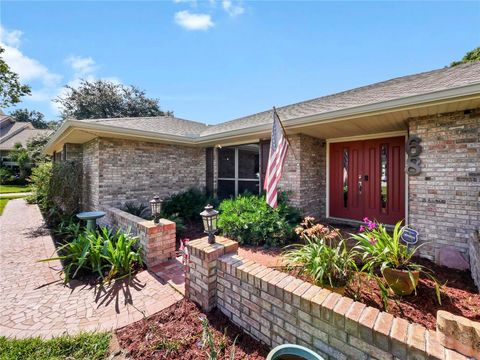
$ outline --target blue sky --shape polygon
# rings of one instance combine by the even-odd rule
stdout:
[[[461,57],[468,51],[480,45],[480,2],[383,2],[251,1],[225,0],[197,1],[178,0],[174,1],[1,1],[1,42],[7,49],[5,56],[7,61],[33,89],[33,96],[27,98],[18,106],[41,111],[50,119],[58,117],[56,107],[50,100],[62,93],[63,84],[77,85],[80,78],[101,78],[135,85],[145,90],[150,97],[159,97],[163,110],[173,110],[176,116],[208,123],[215,123],[304,100],[399,76],[440,68]]]

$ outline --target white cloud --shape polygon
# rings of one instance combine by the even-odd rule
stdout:
[[[97,69],[96,63],[95,62],[91,57],[71,56],[66,59],[66,61],[72,68],[77,76],[79,77],[94,73]]]
[[[231,16],[234,17],[234,16],[238,16],[244,13],[244,8],[238,3],[235,4],[232,0],[222,0],[222,6],[225,11]]]
[[[177,24],[184,28],[188,30],[206,30],[214,26],[214,24],[209,14],[201,14],[191,13],[186,10],[184,11],[180,11],[176,13],[174,19]]]
[[[197,0],[173,0],[174,3],[189,3],[193,5],[196,5],[197,4]]]
[[[32,89],[32,93],[29,99],[36,101],[44,101],[51,98],[60,84],[62,76],[51,71],[37,60],[27,56],[20,50],[21,37],[23,33],[19,30],[8,30],[0,25],[0,44],[5,50],[2,56],[12,71],[18,74],[21,82],[31,85]]]
[[[4,28],[0,24],[0,42],[7,45],[14,47],[19,47],[23,33],[23,32],[19,30],[15,30],[9,31]]]

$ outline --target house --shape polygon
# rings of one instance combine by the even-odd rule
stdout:
[[[468,254],[468,240],[480,226],[480,61],[398,78],[282,107],[277,109],[291,143],[280,186],[290,192],[290,202],[308,214],[321,219],[359,222],[366,216],[391,225],[402,219],[419,231],[421,240],[428,243],[421,250],[429,258],[438,258],[438,250],[446,246]],[[46,146],[46,151],[56,158],[81,162],[83,168],[82,205],[85,209],[95,209],[101,204],[120,205],[129,200],[147,202],[155,194],[165,197],[193,186],[201,187],[222,198],[248,191],[255,193],[261,191],[268,156],[272,110],[213,125],[209,125],[173,117],[125,118],[65,121]]]
[[[31,123],[27,122],[17,122],[11,117],[0,112],[0,166],[9,168],[15,170],[19,165],[15,162],[10,160],[9,153],[15,148],[15,144],[19,143],[25,148],[28,141],[36,137],[49,135],[52,131],[51,130],[35,129]]]

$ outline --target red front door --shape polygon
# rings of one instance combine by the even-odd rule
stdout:
[[[393,137],[388,138],[337,143],[330,144],[330,167],[329,216],[334,217],[361,220],[366,217],[388,224],[393,224],[405,218],[405,137]]]

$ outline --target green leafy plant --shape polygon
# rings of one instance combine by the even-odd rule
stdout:
[[[6,185],[12,183],[15,179],[15,178],[11,170],[5,167],[0,167],[0,185]]]
[[[41,260],[43,262],[55,260],[62,260],[64,264],[63,269],[66,282],[82,274],[96,274],[101,278],[107,281],[117,278],[125,277],[131,275],[136,266],[142,266],[142,261],[140,251],[135,248],[139,238],[131,236],[131,235],[120,230],[113,232],[105,227],[93,231],[87,230],[80,233],[77,237],[61,246],[57,250],[60,256]]]
[[[64,216],[59,222],[55,229],[53,230],[55,234],[61,237],[66,241],[77,238],[81,232],[81,225],[76,216]]]
[[[72,216],[78,212],[80,208],[80,193],[79,191],[81,175],[81,169],[80,165],[74,162],[65,161],[65,162],[51,164],[50,162],[41,163],[33,169],[30,177],[31,187],[33,194],[27,198],[27,201],[37,204],[44,214],[47,222],[51,225],[56,226],[62,218]]]
[[[124,205],[122,210],[136,216],[141,217],[143,218],[147,213],[149,209],[147,205],[140,203],[130,202],[126,202]]]
[[[213,206],[217,206],[218,202],[217,200],[207,196],[204,192],[197,188],[191,188],[186,191],[171,195],[171,196],[163,200],[162,211],[162,216],[166,218],[175,214],[179,217],[183,218],[183,220],[188,221],[200,220],[200,214],[208,203],[212,204]]]
[[[204,315],[200,318],[202,326],[202,345],[204,348],[207,347],[206,354],[209,360],[216,360],[220,358],[222,352],[226,352],[228,342],[226,334],[226,329],[218,347],[215,342],[215,337],[210,329],[208,320]],[[235,359],[235,347],[238,336],[234,339],[228,359],[233,360]],[[228,358],[225,356],[226,360]]]
[[[283,254],[289,267],[300,267],[300,274],[304,273],[308,274],[317,285],[337,288],[346,286],[352,278],[357,269],[355,261],[356,252],[348,249],[345,241],[341,236],[338,230],[319,224],[315,224],[316,233],[311,235],[302,234],[305,244],[296,244],[288,246]]]
[[[229,199],[222,201],[219,208],[220,212],[218,220],[218,225],[224,235],[238,241],[242,244],[246,244],[270,246],[279,246],[291,242],[295,236],[294,228],[300,219],[300,214],[298,210],[286,204],[286,198],[283,194],[279,199],[279,204],[275,210],[266,204],[265,196],[247,195],[241,195],[233,199]]]
[[[402,271],[407,273],[414,290],[416,291],[417,282],[414,276],[415,271],[423,274],[435,282],[435,290],[438,302],[441,303],[440,285],[429,269],[413,261],[413,257],[421,246],[409,247],[401,242],[401,237],[406,226],[402,227],[402,221],[398,222],[395,226],[392,233],[389,233],[387,229],[383,224],[364,218],[365,225],[360,226],[360,233],[351,235],[357,242],[355,248],[362,256],[363,266],[362,271],[366,271],[369,275],[375,279],[381,290],[385,307],[387,307],[388,291],[389,286],[383,277],[378,276],[378,273],[384,274],[386,269],[393,269]]]

